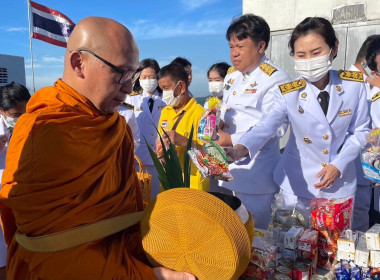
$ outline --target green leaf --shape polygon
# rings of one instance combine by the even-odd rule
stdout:
[[[194,131],[194,125],[192,125],[189,137],[186,148],[184,154],[184,186],[186,187],[190,187],[190,177],[191,167],[190,158],[188,152],[191,148],[192,144],[192,140]]]

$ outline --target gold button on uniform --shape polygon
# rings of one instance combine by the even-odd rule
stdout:
[[[226,112],[230,112],[230,108],[228,108],[227,107]]]
[[[330,139],[329,138],[329,137],[326,133],[324,136],[323,134],[323,139],[326,140]]]
[[[233,91],[233,95],[236,95],[236,91]]]
[[[229,125],[227,124],[225,124],[225,128],[229,128]]]
[[[328,150],[324,149],[326,150],[323,150],[323,154],[327,155],[329,153]]]
[[[154,133],[151,133],[151,136],[154,136]]]
[[[327,164],[323,162],[321,165],[324,167],[328,165]]]

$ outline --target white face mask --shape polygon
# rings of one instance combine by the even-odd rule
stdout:
[[[9,127],[15,128],[14,127],[16,123],[19,118],[6,117],[5,119],[4,117],[4,121],[6,125],[9,129]]]
[[[179,83],[177,83],[175,87],[171,90],[169,90],[163,91],[163,100],[168,106],[177,107],[180,101],[180,96],[182,95],[178,95],[176,98],[174,95],[174,91],[176,87],[177,87]]]
[[[209,90],[212,95],[217,97],[221,97],[223,94],[223,90],[224,82],[219,81],[215,81],[213,82],[209,82]]]
[[[139,81],[140,85],[143,89],[146,92],[150,92],[148,93],[154,92],[157,87],[157,79],[146,79],[142,80],[140,79]]]
[[[332,68],[330,59],[330,55],[332,50],[330,50],[329,54],[309,59],[294,59],[295,65],[294,69],[303,77],[309,81],[314,82],[318,81],[325,76],[326,73]]]

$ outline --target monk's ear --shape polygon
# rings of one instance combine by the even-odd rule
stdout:
[[[84,67],[84,58],[81,52],[77,51],[72,51],[70,55],[70,63],[72,71],[79,77],[82,78],[84,78],[83,65]]]

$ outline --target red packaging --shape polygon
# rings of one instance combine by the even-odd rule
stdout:
[[[309,280],[310,278],[310,269],[308,264],[301,262],[296,262],[293,267],[293,280]]]
[[[337,247],[337,241],[342,231],[351,227],[351,218],[352,214],[353,198],[345,199],[334,199],[330,200],[323,198],[317,198],[310,201],[311,216],[312,228],[318,230],[318,266],[329,270],[335,258],[335,254]]]
[[[267,275],[267,272],[251,262],[248,265],[248,266],[243,274],[239,279],[240,280],[265,280]]]
[[[298,250],[308,252],[312,255],[310,258],[314,258],[316,254],[317,250],[318,236],[318,231],[311,229],[305,229],[303,233],[299,239],[298,242],[297,246]]]

